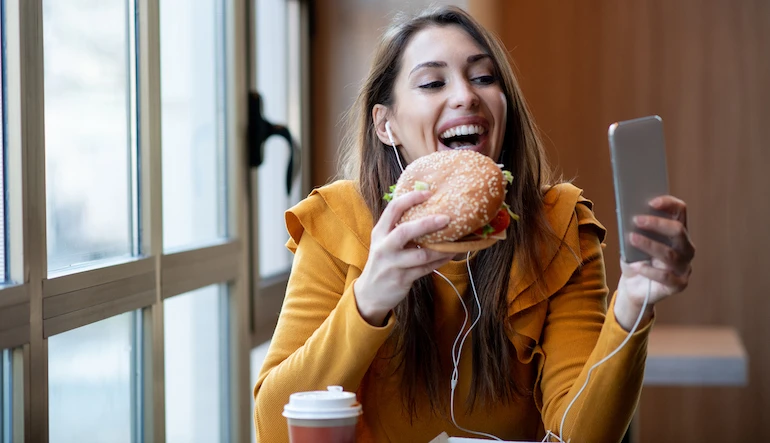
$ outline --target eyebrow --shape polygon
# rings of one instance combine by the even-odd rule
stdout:
[[[410,71],[409,77],[416,71],[423,68],[442,68],[447,66],[447,63],[442,61],[429,61],[418,64]],[[467,58],[467,63],[472,64],[485,59],[491,59],[491,55],[484,53],[472,55]]]

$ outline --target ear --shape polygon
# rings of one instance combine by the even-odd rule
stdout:
[[[388,120],[389,111],[387,107],[380,104],[375,104],[372,110],[372,117],[377,135],[381,142],[388,146],[391,146],[391,144],[385,125]],[[393,122],[391,122],[390,127],[393,138],[396,145],[400,144],[394,128]]]

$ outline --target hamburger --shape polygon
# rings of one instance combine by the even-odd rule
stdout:
[[[487,248],[506,237],[506,230],[512,220],[518,220],[518,216],[512,212],[505,202],[506,186],[512,182],[513,176],[485,155],[469,150],[453,150],[436,152],[419,158],[407,166],[396,183],[383,198],[388,201],[414,190],[430,190],[433,194],[428,200],[405,211],[398,224],[428,216],[444,214],[450,217],[449,223],[442,229],[413,240],[419,246],[444,252],[463,253]]]

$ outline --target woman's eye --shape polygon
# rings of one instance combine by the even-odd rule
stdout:
[[[441,81],[431,81],[433,82],[426,83],[419,86],[420,88],[425,89],[433,89],[442,87],[445,83]]]
[[[483,85],[487,85],[495,83],[496,79],[493,75],[484,75],[482,76],[476,77],[472,79],[473,82],[479,84]]]

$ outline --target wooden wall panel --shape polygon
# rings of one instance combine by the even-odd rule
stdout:
[[[339,148],[343,135],[344,125],[343,115],[354,102],[360,85],[368,71],[372,54],[380,35],[397,11],[416,12],[432,4],[452,4],[467,8],[467,0],[324,0],[312,2],[311,41],[311,103],[312,185],[319,186],[327,183],[336,173]]]
[[[640,437],[643,442],[736,442],[770,438],[770,400],[770,349],[765,342],[770,338],[770,260],[765,252],[770,248],[770,237],[765,232],[770,222],[770,188],[766,179],[770,170],[770,3],[760,0],[731,1],[723,0],[632,1],[598,0],[580,2],[574,0],[562,2],[515,1],[497,4],[496,22],[490,22],[505,43],[517,65],[523,89],[547,141],[552,160],[594,200],[598,216],[610,230],[607,252],[610,284],[616,283],[619,270],[616,226],[606,131],[611,122],[656,113],[664,118],[672,193],[688,201],[690,229],[698,250],[690,289],[658,308],[658,322],[669,324],[710,324],[737,327],[750,355],[750,385],[746,388],[646,388],[643,393],[640,420]],[[488,7],[484,0],[471,1],[471,9]]]

